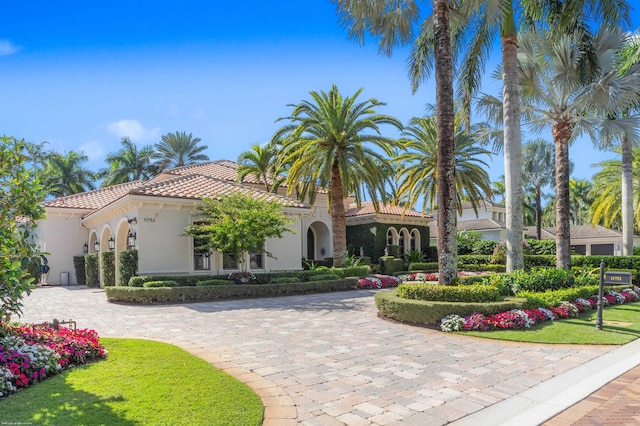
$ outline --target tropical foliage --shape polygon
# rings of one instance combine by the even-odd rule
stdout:
[[[48,195],[59,197],[72,195],[94,189],[95,174],[82,165],[88,161],[88,157],[82,153],[72,151],[66,154],[51,152],[45,157],[44,164],[44,168],[42,173],[45,187]],[[37,157],[30,157],[36,167],[38,165]]]
[[[401,129],[401,123],[393,117],[376,113],[376,108],[386,104],[372,98],[361,102],[357,99],[363,89],[358,90],[353,96],[342,96],[335,84],[329,92],[310,92],[312,100],[293,105],[291,116],[278,119],[290,121],[275,134],[274,140],[282,139],[282,146],[279,157],[281,163],[290,165],[287,171],[286,183],[289,192],[301,187],[300,198],[309,197],[311,204],[315,201],[315,188],[328,188],[333,231],[334,267],[344,267],[347,254],[344,197],[354,193],[357,202],[362,201],[366,191],[377,210],[379,201],[387,202],[385,183],[391,178],[383,173],[380,164],[389,164],[387,159],[393,152],[393,148],[400,145],[397,141],[381,134],[380,125],[386,124]]]
[[[153,150],[151,146],[146,146],[140,149],[127,137],[122,137],[121,142],[122,148],[118,151],[107,154],[105,161],[109,167],[101,169],[98,173],[98,178],[104,178],[101,186],[106,187],[118,184],[139,180],[147,180],[154,176],[157,172],[156,168],[152,163]]]
[[[208,156],[202,152],[209,147],[206,145],[199,145],[202,139],[195,137],[190,133],[175,131],[177,132],[164,134],[159,142],[154,145],[155,151],[151,158],[158,160],[156,166],[159,171],[169,168],[179,167],[209,160]]]
[[[238,181],[242,183],[246,176],[251,176],[255,179],[263,184],[266,191],[270,192],[277,189],[279,181],[273,182],[278,176],[276,150],[273,144],[261,145],[257,144],[253,144],[250,151],[243,152],[238,158]]]

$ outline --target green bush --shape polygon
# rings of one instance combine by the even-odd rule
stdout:
[[[569,288],[575,286],[575,280],[571,270],[555,269],[541,269],[529,271],[519,270],[506,274],[497,274],[489,276],[483,284],[494,286],[498,288],[501,294],[506,295],[519,295],[519,292],[524,291],[542,292],[548,290],[557,290],[563,288]]]
[[[555,240],[544,240],[530,239],[526,239],[526,240],[530,247],[530,253],[533,255],[555,255],[556,251],[556,244]]]
[[[383,274],[392,275],[396,273],[404,270],[404,264],[402,260],[391,256],[381,256],[380,261],[381,273]]]
[[[86,285],[85,259],[85,256],[73,256],[73,261],[76,278],[78,285]]]
[[[360,266],[355,266],[343,268],[342,274],[342,278],[349,277],[356,277],[360,278],[371,274],[371,267],[368,265],[362,265]]]
[[[524,260],[525,268],[529,269],[537,267],[541,267],[556,268],[556,255],[525,255]]]
[[[585,267],[593,269],[599,268],[601,260],[604,260],[605,269],[620,271],[628,270],[633,271],[632,279],[634,283],[640,283],[640,256],[572,256],[571,261],[572,265],[578,267]]]
[[[308,281],[310,282],[321,281],[340,280],[341,278],[339,275],[335,274],[320,274],[316,275],[313,275],[309,277]]]
[[[168,280],[164,281],[149,281],[144,283],[142,287],[149,288],[170,287],[177,287],[178,285],[179,284],[175,281]]]
[[[387,248],[388,255],[395,258],[400,258],[400,246],[398,245],[388,245]]]
[[[409,264],[408,269],[411,273],[411,271],[437,272],[439,268],[437,262],[414,262]]]
[[[223,285],[229,285],[233,282],[229,280],[219,279],[209,279],[211,280],[206,280],[198,281],[195,286],[204,286]]]
[[[389,291],[379,292],[374,295],[374,300],[380,316],[402,322],[421,324],[435,324],[439,323],[441,319],[450,314],[457,314],[461,316],[466,316],[476,312],[488,315],[511,310],[512,309],[522,309],[526,299],[518,298],[507,298],[503,301],[487,303],[476,303],[446,302],[415,300],[398,297],[398,289]]]
[[[134,249],[132,250],[125,250],[119,253],[119,265],[120,281],[119,285],[124,286],[128,285],[130,278],[136,275],[138,266],[138,251]]]
[[[473,244],[471,252],[472,255],[485,255],[490,256],[495,249],[496,244],[497,246],[497,241],[491,240],[479,240]]]
[[[175,287],[146,288],[117,286],[105,288],[107,300],[111,302],[130,302],[146,304],[153,303],[175,303],[211,301],[230,298],[243,298],[281,296],[297,294],[352,290],[356,288],[357,278],[345,278],[347,279],[329,281],[282,284],[244,285],[181,286]]]
[[[571,301],[579,298],[583,298],[587,299],[592,296],[598,294],[599,289],[599,285],[591,286],[577,287],[559,290],[553,290],[542,292],[538,292],[524,291],[519,293],[517,297],[522,297],[526,299],[526,308],[533,309],[541,307],[545,308],[551,306],[556,306],[563,301]]]
[[[98,258],[97,254],[86,254],[85,257],[85,267],[86,285],[91,288],[96,288],[100,287],[99,275]]]
[[[102,251],[101,254],[101,264],[102,276],[103,280],[102,287],[115,286],[115,253],[112,251]]]
[[[397,293],[399,297],[409,299],[431,301],[458,302],[466,302],[464,303],[476,302],[483,303],[500,301],[502,298],[497,288],[489,286],[480,285],[458,286],[444,286],[432,284],[401,284],[398,288]]]
[[[458,258],[458,262],[457,266],[459,270],[465,270],[466,265],[480,265],[489,264],[492,256],[486,255],[459,255]]]
[[[456,285],[465,286],[472,285],[483,284],[488,275],[484,274],[486,275],[474,275],[457,277],[454,281],[455,286]]]
[[[276,277],[272,279],[270,283],[273,284],[293,283],[301,282],[298,278],[285,276],[286,277]]]
[[[459,270],[463,271],[472,272],[491,272],[502,273],[506,271],[506,266],[498,264],[467,264],[463,265],[460,265]]]

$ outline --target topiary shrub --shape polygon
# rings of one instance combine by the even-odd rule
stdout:
[[[408,269],[411,273],[411,271],[434,272],[438,272],[438,263],[436,262],[414,262],[409,264]]]
[[[97,254],[86,254],[85,257],[85,267],[86,285],[92,288],[96,288],[100,287],[99,275],[98,258]]]
[[[103,280],[102,285],[104,287],[111,286],[115,286],[115,253],[112,251],[102,251],[101,254],[101,264],[102,276]]]
[[[138,262],[138,251],[134,249],[132,250],[126,250],[119,253],[119,267],[120,281],[118,285],[125,286],[129,285],[129,279],[137,274]]]
[[[179,286],[177,282],[175,281],[167,280],[165,281],[149,281],[144,283],[143,286],[145,288],[150,288],[169,287],[177,287]]]
[[[85,256],[74,256],[73,259],[74,268],[77,282],[80,285],[86,285],[85,259]]]
[[[343,268],[342,273],[342,278],[349,277],[355,277],[359,278],[371,274],[371,267],[368,265],[362,265],[360,266],[355,266]]]
[[[500,293],[496,287],[480,285],[458,286],[444,286],[432,284],[403,284],[398,287],[397,295],[402,298],[429,301],[458,302],[466,302],[464,303],[477,302],[481,303],[490,302],[494,302],[502,300]]]

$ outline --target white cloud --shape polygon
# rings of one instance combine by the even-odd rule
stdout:
[[[90,161],[102,160],[106,155],[106,150],[103,143],[96,141],[89,141],[79,147],[78,151],[82,151],[86,155],[88,156]]]
[[[20,50],[20,46],[17,46],[14,44],[9,40],[4,39],[0,39],[0,56],[6,56],[11,55],[18,52]]]
[[[146,129],[138,120],[129,120],[125,119],[110,123],[106,126],[108,130],[120,138],[125,137],[129,137],[133,142],[154,140],[159,138],[160,132],[160,128],[158,127],[151,129]]]

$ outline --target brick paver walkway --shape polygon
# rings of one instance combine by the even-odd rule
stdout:
[[[561,413],[543,425],[549,426],[590,425],[640,425],[640,367],[636,367],[603,387],[582,401]]]
[[[143,306],[107,303],[103,290],[74,286],[37,288],[26,300],[22,320],[32,322],[71,319],[77,321],[79,327],[95,329],[101,336],[143,338],[172,343],[201,357],[250,385],[261,396],[265,406],[265,425],[369,425],[441,425],[463,417],[523,391],[613,349],[601,346],[544,345],[511,343],[444,334],[438,331],[389,322],[378,318],[371,291],[357,291],[272,298],[188,304]]]

